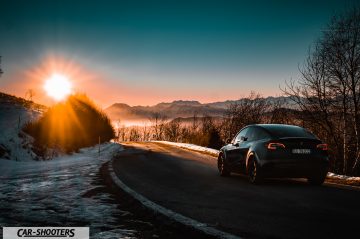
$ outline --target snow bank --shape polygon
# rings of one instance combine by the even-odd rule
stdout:
[[[20,162],[9,160],[0,160],[0,166],[1,170],[0,175],[0,179],[4,178],[18,176],[23,177],[33,173],[37,173],[37,174],[50,171],[59,172],[62,170],[67,170],[71,169],[76,166],[90,166],[92,165],[97,166],[105,160],[106,161],[110,159],[115,150],[120,150],[122,149],[121,145],[113,143],[106,143],[101,145],[100,146],[100,156],[98,152],[99,147],[97,146],[86,148],[81,149],[79,153],[75,153],[71,155],[56,157],[52,160],[44,161],[36,161]]]
[[[360,182],[360,177],[355,177],[343,175],[336,174],[331,172],[330,171],[327,175],[328,178],[333,179],[337,179],[354,182],[354,181],[359,182]]]
[[[30,149],[31,139],[30,137],[22,133],[21,130],[24,124],[39,117],[41,114],[41,112],[35,110],[29,109],[15,103],[9,102],[0,102],[0,148],[2,149],[2,153],[0,153],[0,159],[9,159],[19,161],[31,161],[37,157]]]
[[[181,143],[166,141],[153,141],[156,142],[162,143],[175,146],[182,148],[191,150],[208,154],[212,155],[217,157],[219,153],[219,150],[209,148],[196,145],[193,144]]]

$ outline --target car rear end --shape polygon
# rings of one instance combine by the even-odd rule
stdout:
[[[310,178],[325,177],[327,173],[329,164],[328,153],[328,146],[311,133],[302,127],[286,125],[270,125],[265,127],[265,128],[272,137],[261,143],[262,150],[258,150],[261,160],[258,162],[264,177],[301,177]]]
[[[329,164],[327,150],[327,145],[316,139],[302,138],[281,138],[277,140],[272,140],[265,143],[264,146],[266,152],[263,158],[259,163],[265,176],[284,177],[309,177],[318,174],[323,174],[327,172]]]

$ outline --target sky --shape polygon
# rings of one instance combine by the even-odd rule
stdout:
[[[85,93],[103,108],[117,102],[126,103],[130,105],[153,105],[160,102],[170,102],[174,100],[197,100],[203,103],[237,99],[246,96],[252,91],[260,92],[264,97],[281,95],[280,87],[287,81],[299,78],[299,67],[304,61],[312,44],[318,39],[333,15],[342,13],[359,3],[353,0],[325,1],[259,1],[232,1],[228,0],[216,1],[171,1],[124,1],[118,0],[84,1],[68,0],[36,1],[0,0],[0,52],[4,74],[0,77],[0,91],[24,97],[30,88],[35,92],[34,100],[47,105],[54,103],[43,89],[44,82],[55,73],[66,75],[72,83],[74,91]]]

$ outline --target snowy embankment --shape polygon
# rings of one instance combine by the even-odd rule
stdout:
[[[117,208],[117,204],[111,203],[111,195],[106,193],[95,193],[103,187],[99,183],[98,173],[101,165],[105,162],[111,159],[113,155],[122,150],[122,146],[114,143],[107,143],[100,146],[101,151],[99,156],[98,146],[83,149],[78,153],[71,155],[59,157],[49,161],[40,161],[22,162],[10,160],[0,160],[0,178],[1,182],[0,187],[0,226],[90,226],[91,238],[107,239],[105,238],[135,238],[136,231],[124,229],[117,221],[117,216],[128,213]]]
[[[39,117],[42,112],[34,109],[27,108],[15,102],[0,102],[0,158],[13,160],[18,161],[31,161],[37,158],[36,154],[32,153],[31,147],[32,139],[21,131],[24,124]]]
[[[219,153],[219,150],[209,148],[196,145],[192,144],[184,143],[179,143],[167,141],[153,141],[156,142],[162,143],[175,146],[186,149],[199,152],[202,153],[208,154],[212,156],[217,157]]]
[[[341,180],[347,182],[356,182],[360,183],[360,177],[355,177],[351,176],[341,175],[330,172],[327,174],[327,178],[338,180]]]
[[[210,154],[211,155],[217,157],[219,153],[219,150],[209,148],[196,145],[192,144],[183,143],[179,143],[166,141],[156,141],[158,142],[166,144],[171,145],[190,150],[195,151],[202,153]],[[360,183],[360,177],[354,177],[343,175],[336,174],[331,172],[329,172],[327,176],[327,178],[335,180],[339,180],[346,183],[347,182],[356,182]]]

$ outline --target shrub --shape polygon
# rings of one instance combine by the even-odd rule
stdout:
[[[37,121],[26,124],[23,130],[35,138],[35,144],[39,150],[43,152],[48,148],[54,148],[69,153],[84,147],[92,146],[98,143],[100,138],[100,142],[106,142],[115,137],[113,128],[109,119],[87,96],[78,94],[70,96],[65,102],[59,103],[50,108]]]

